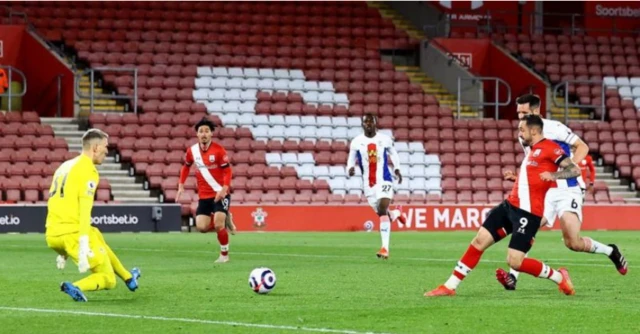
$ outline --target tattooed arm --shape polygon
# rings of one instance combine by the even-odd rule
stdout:
[[[565,156],[558,165],[564,169],[555,173],[545,172],[540,174],[541,179],[547,181],[554,181],[560,179],[568,179],[574,177],[580,176],[581,172],[580,168],[571,160],[571,158]]]

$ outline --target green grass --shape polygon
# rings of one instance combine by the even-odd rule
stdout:
[[[251,324],[397,333],[502,333],[535,332],[582,333],[586,332],[627,333],[640,331],[640,285],[633,266],[640,253],[640,232],[599,232],[586,234],[605,243],[617,242],[632,267],[627,276],[620,276],[605,256],[574,253],[564,248],[559,232],[540,232],[531,255],[555,267],[566,266],[569,270],[578,294],[569,297],[560,293],[552,282],[522,275],[516,291],[506,291],[495,281],[494,272],[498,266],[504,267],[507,243],[498,244],[488,251],[476,269],[458,289],[458,296],[451,298],[425,299],[422,293],[445,282],[474,233],[463,232],[433,233],[404,233],[392,234],[391,258],[387,261],[378,260],[374,255],[379,246],[379,235],[375,233],[242,233],[231,238],[231,262],[219,265],[213,263],[217,256],[218,245],[215,234],[108,234],[104,237],[127,267],[138,266],[142,269],[141,288],[135,293],[129,292],[121,281],[113,291],[88,292],[89,303],[77,303],[58,290],[59,282],[83,277],[71,262],[63,272],[56,269],[54,252],[47,248],[42,235],[0,235],[0,333],[291,333],[299,331],[282,328],[255,328],[245,326]],[[270,295],[256,295],[249,289],[247,280],[249,272],[257,266],[269,266],[277,275],[277,285]],[[127,318],[107,316],[103,313],[171,318]],[[57,313],[46,313],[6,307],[55,310]],[[84,314],[62,313],[58,310],[88,313]]]

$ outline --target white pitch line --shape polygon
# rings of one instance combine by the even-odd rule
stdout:
[[[34,313],[44,313],[65,314],[91,316],[104,317],[123,318],[160,321],[193,323],[214,325],[246,327],[252,328],[273,329],[297,331],[328,333],[351,334],[383,334],[385,333],[368,332],[364,332],[352,330],[346,330],[323,328],[319,328],[292,326],[261,324],[226,321],[211,320],[187,318],[177,318],[157,316],[137,315],[81,311],[50,309],[28,308],[0,306],[0,310],[9,311],[29,312]]]
[[[230,252],[230,254],[249,255],[271,256],[284,257],[321,258],[352,259],[366,259],[371,257],[347,255],[334,255],[312,254],[282,253],[247,252]],[[136,248],[119,248],[115,250],[131,251],[154,252],[188,253],[217,254],[219,253],[215,251],[193,250],[174,250],[158,249]],[[570,264],[574,266],[584,266],[589,267],[593,266],[604,267],[609,267],[613,264],[605,264],[604,262],[596,260],[586,260],[579,262],[572,262],[572,260],[566,259],[546,259],[546,261],[561,262],[560,264]],[[458,259],[430,258],[399,257],[396,259],[413,261],[434,262],[453,262],[457,263]],[[490,260],[481,260],[481,262],[494,263],[502,263],[506,264],[506,261]],[[589,262],[597,262],[598,263],[591,263]]]
[[[233,251],[230,254],[267,256],[284,257],[319,258],[350,259],[354,259],[359,260],[371,258],[371,257],[347,255],[304,254],[294,253],[274,253]],[[577,262],[571,259],[555,259],[545,259],[545,262],[555,262],[559,265],[567,265],[589,267],[611,267],[613,264],[608,264],[604,261],[592,259],[587,259]],[[206,254],[218,254],[218,251],[192,250],[179,250],[157,249],[120,247],[113,251],[163,252],[176,253],[184,253],[191,254],[195,253]],[[457,263],[458,259],[436,258],[397,257],[396,258],[400,260],[431,262],[448,262]],[[3,248],[5,246],[19,248],[43,248],[39,246],[23,245],[2,245]],[[492,260],[480,260],[484,263],[491,263],[506,264],[506,261]]]

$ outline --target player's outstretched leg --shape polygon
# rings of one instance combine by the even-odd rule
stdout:
[[[560,291],[567,295],[571,295],[576,294],[568,272],[565,268],[562,268],[555,270],[547,265],[538,260],[530,258],[525,258],[525,252],[511,248],[509,248],[507,260],[510,267],[522,272],[526,273],[535,277],[548,279],[553,281],[557,284]]]
[[[616,245],[606,245],[588,237],[580,237],[580,230],[581,224],[580,219],[574,212],[565,212],[562,216],[560,221],[565,245],[568,249],[578,252],[583,252],[595,254],[602,254],[608,257],[614,264],[618,272],[624,276],[627,272],[627,263],[624,257],[620,252]]]
[[[214,226],[213,222],[212,217],[211,215],[199,214],[196,217],[196,227],[197,231],[203,233],[207,233],[213,231],[214,231]]]
[[[378,258],[384,259],[388,259],[389,255],[389,247],[391,228],[391,223],[389,214],[388,210],[390,202],[390,198],[381,198],[378,202],[377,213],[379,217],[379,226],[381,238],[382,246],[379,252],[376,254]]]
[[[63,282],[60,286],[60,290],[65,293],[69,295],[74,301],[83,302],[87,302],[88,300],[81,290],[80,289],[69,282]]]
[[[140,276],[140,270],[137,268],[133,268],[130,272],[125,268],[119,259],[110,247],[106,242],[103,235],[97,228],[93,227],[91,231],[92,235],[96,237],[102,244],[102,245],[105,250],[114,272],[119,277],[124,281],[128,289],[133,292],[138,288],[138,283],[137,281]]]
[[[225,224],[225,226],[228,231],[231,235],[235,235],[237,229],[233,221],[233,216],[231,212],[229,212],[226,217]]]
[[[609,257],[616,267],[619,273],[623,274],[621,275],[627,275],[626,274],[628,270],[628,265],[626,260],[619,250],[617,246],[618,245],[612,244],[607,245],[612,248],[612,251]]]
[[[517,276],[513,274],[515,273],[520,273],[512,269],[508,272],[501,268],[496,269],[496,278],[500,284],[502,284],[505,289],[508,290],[516,290]]]
[[[388,214],[392,224],[398,222],[405,226],[406,223],[406,215],[403,211],[403,209],[402,205],[396,205],[393,210],[389,210]]]
[[[478,264],[484,251],[494,243],[494,239],[490,233],[485,227],[481,227],[476,236],[472,241],[467,250],[458,262],[451,276],[444,284],[433,290],[425,293],[424,297],[454,296],[459,285]]]
[[[131,277],[127,280],[125,280],[125,283],[128,289],[133,292],[138,289],[138,280],[141,276],[141,271],[139,268],[135,267],[130,272]]]
[[[228,257],[229,247],[229,235],[227,230],[225,226],[226,217],[227,215],[223,212],[216,212],[213,219],[215,228],[220,246],[220,254],[219,258],[214,263],[225,263],[229,261],[229,255]]]
[[[501,268],[496,269],[496,278],[503,286],[507,290],[515,290],[517,282],[520,272],[510,267],[509,272],[507,272]],[[525,253],[525,258],[527,255]]]
[[[100,250],[100,245],[95,245],[92,250],[95,255],[88,260],[91,267],[91,274],[88,276],[73,283],[65,282],[61,285],[61,290],[77,301],[87,301],[87,300],[83,293],[89,291],[109,290],[115,288],[116,284],[116,276],[113,270],[111,263],[106,255],[106,251]],[[98,243],[97,239],[95,242]]]

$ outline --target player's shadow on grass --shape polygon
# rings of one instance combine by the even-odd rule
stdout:
[[[137,296],[125,297],[119,298],[115,298],[107,296],[102,297],[98,297],[90,298],[87,304],[97,304],[95,303],[103,304],[116,303],[120,305],[122,304],[126,304],[143,303],[148,301],[146,298]]]
[[[251,297],[253,298],[289,298],[297,296],[301,296],[295,294],[284,292],[277,292],[279,293],[275,293],[263,294],[261,295],[255,294]]]

